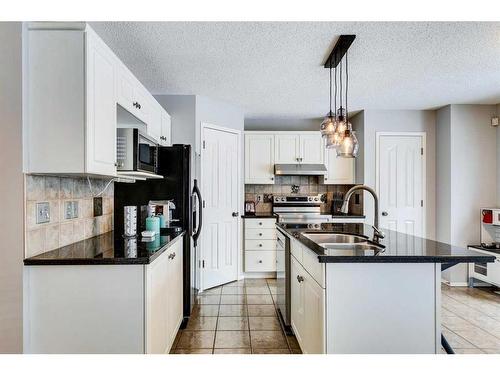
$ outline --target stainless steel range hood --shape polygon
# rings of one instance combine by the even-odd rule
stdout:
[[[327,170],[324,164],[275,164],[275,175],[299,175],[314,176],[325,175]]]

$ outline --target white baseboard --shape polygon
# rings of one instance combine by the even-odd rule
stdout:
[[[241,275],[240,276],[240,280],[245,279],[250,279],[271,278],[276,278],[276,272],[248,272]]]
[[[443,279],[441,279],[441,281],[442,283],[451,287],[467,287],[468,285],[468,283],[466,282],[451,282],[447,280]]]

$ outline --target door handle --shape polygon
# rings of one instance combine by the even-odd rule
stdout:
[[[300,283],[304,281],[304,278],[301,276],[297,275],[297,281]]]
[[[385,211],[384,210],[381,214],[383,215],[381,216],[388,216],[388,213]]]
[[[237,217],[239,213],[240,212],[232,212],[232,216],[235,217]]]

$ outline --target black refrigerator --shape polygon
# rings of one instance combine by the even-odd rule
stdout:
[[[124,206],[134,205],[138,207],[138,226],[137,230],[138,236],[143,229],[140,216],[141,206],[146,206],[150,200],[173,200],[176,207],[171,216],[179,221],[174,223],[186,231],[183,242],[183,295],[184,325],[190,316],[196,294],[196,252],[194,248],[201,228],[201,222],[196,223],[197,209],[201,209],[201,205],[196,204],[196,199],[201,202],[201,197],[195,180],[193,189],[191,182],[191,145],[174,145],[169,147],[158,147],[158,173],[164,179],[150,179],[133,183],[114,183],[114,215],[115,221],[114,226],[116,235],[121,235],[124,231]]]

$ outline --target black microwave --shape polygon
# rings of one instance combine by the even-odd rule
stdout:
[[[135,128],[117,128],[117,141],[116,145],[117,153],[117,171],[129,171],[153,173],[156,174],[158,165],[158,145],[154,139]]]

